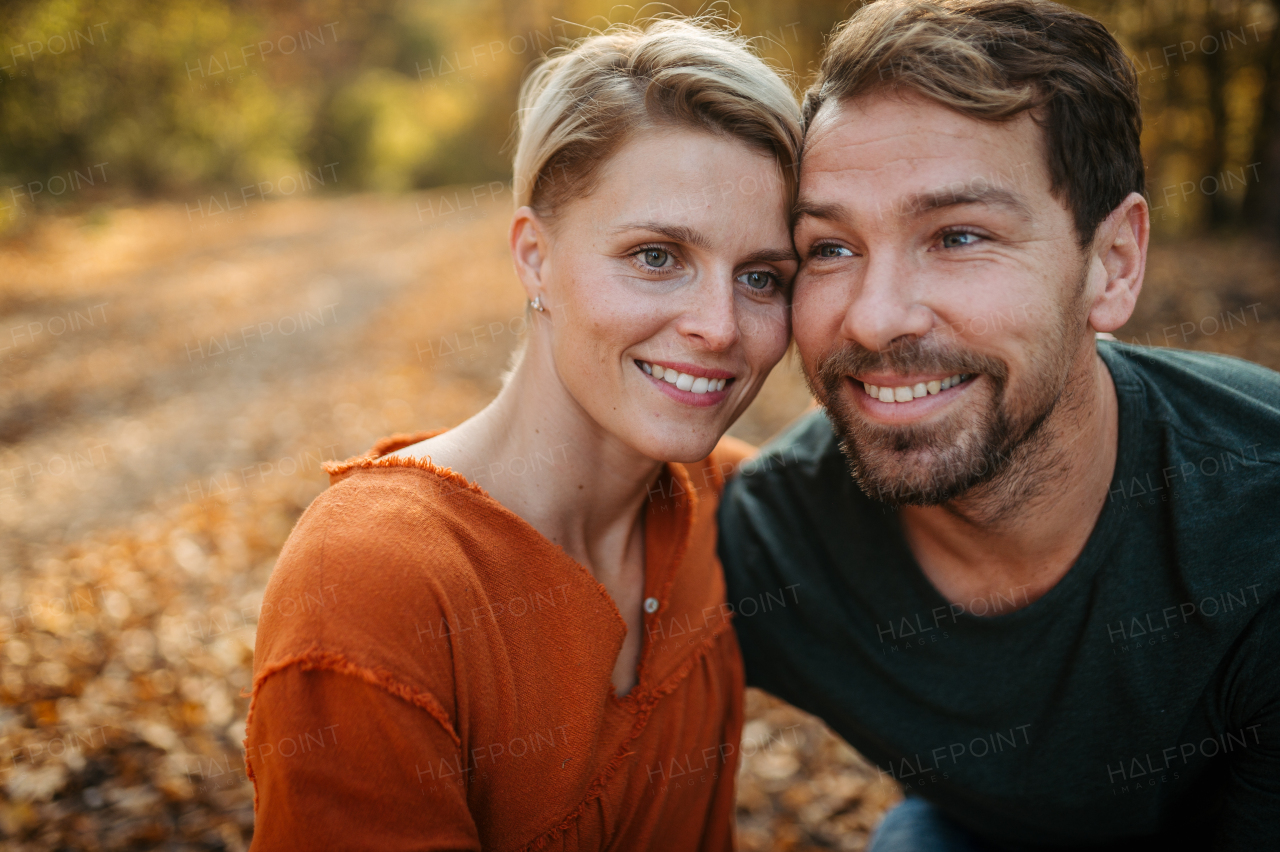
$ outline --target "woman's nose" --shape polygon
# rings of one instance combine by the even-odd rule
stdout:
[[[700,286],[689,289],[689,300],[675,326],[680,334],[695,343],[699,348],[714,351],[724,351],[739,340],[740,332],[735,295],[735,283],[731,270],[727,275],[722,273],[705,277]]]

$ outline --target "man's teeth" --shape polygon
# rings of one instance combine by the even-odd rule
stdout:
[[[654,364],[642,361],[637,361],[642,370],[647,374],[675,385],[678,389],[688,391],[697,394],[723,390],[728,380],[723,378],[717,379],[710,379],[706,377],[696,377]]]
[[[897,402],[905,402],[928,395],[933,395],[960,383],[970,378],[970,374],[957,374],[940,381],[936,380],[925,383],[917,383],[911,386],[889,387],[882,387],[863,382],[866,393],[882,402],[890,403]]]

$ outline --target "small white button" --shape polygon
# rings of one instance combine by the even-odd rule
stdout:
[[[646,612],[649,613],[653,613],[657,611],[659,607],[659,601],[654,597],[649,597],[645,599],[643,606]]]

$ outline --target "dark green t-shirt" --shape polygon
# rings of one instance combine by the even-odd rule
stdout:
[[[1119,401],[1118,457],[1108,500],[1079,559],[1049,593],[1018,610],[990,616],[995,599],[947,602],[926,578],[904,541],[896,511],[866,497],[852,478],[824,412],[808,415],[747,464],[726,491],[720,512],[720,550],[750,682],[816,715],[889,774],[989,840],[1012,847],[1062,847],[1280,849],[1280,373],[1224,356],[1102,342],[1097,346],[1116,384]],[[1013,587],[999,596],[1020,604],[1026,591]]]

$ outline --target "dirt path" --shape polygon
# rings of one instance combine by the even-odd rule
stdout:
[[[327,483],[319,462],[360,453],[387,433],[455,425],[491,399],[524,321],[524,306],[505,251],[506,206],[461,209],[451,189],[406,198],[354,197],[259,205],[232,215],[195,217],[182,205],[116,211],[103,220],[50,220],[0,248],[0,756],[0,832],[14,849],[245,849],[252,832],[252,789],[243,774],[241,748],[257,611],[274,559],[299,513]],[[861,849],[878,815],[899,792],[817,722],[758,693],[751,693],[739,795],[740,846],[745,850]],[[1225,352],[1280,368],[1280,274],[1275,256],[1249,244],[1204,242],[1155,249],[1139,309],[1121,339]],[[733,433],[758,444],[809,404],[793,360],[783,362]]]

